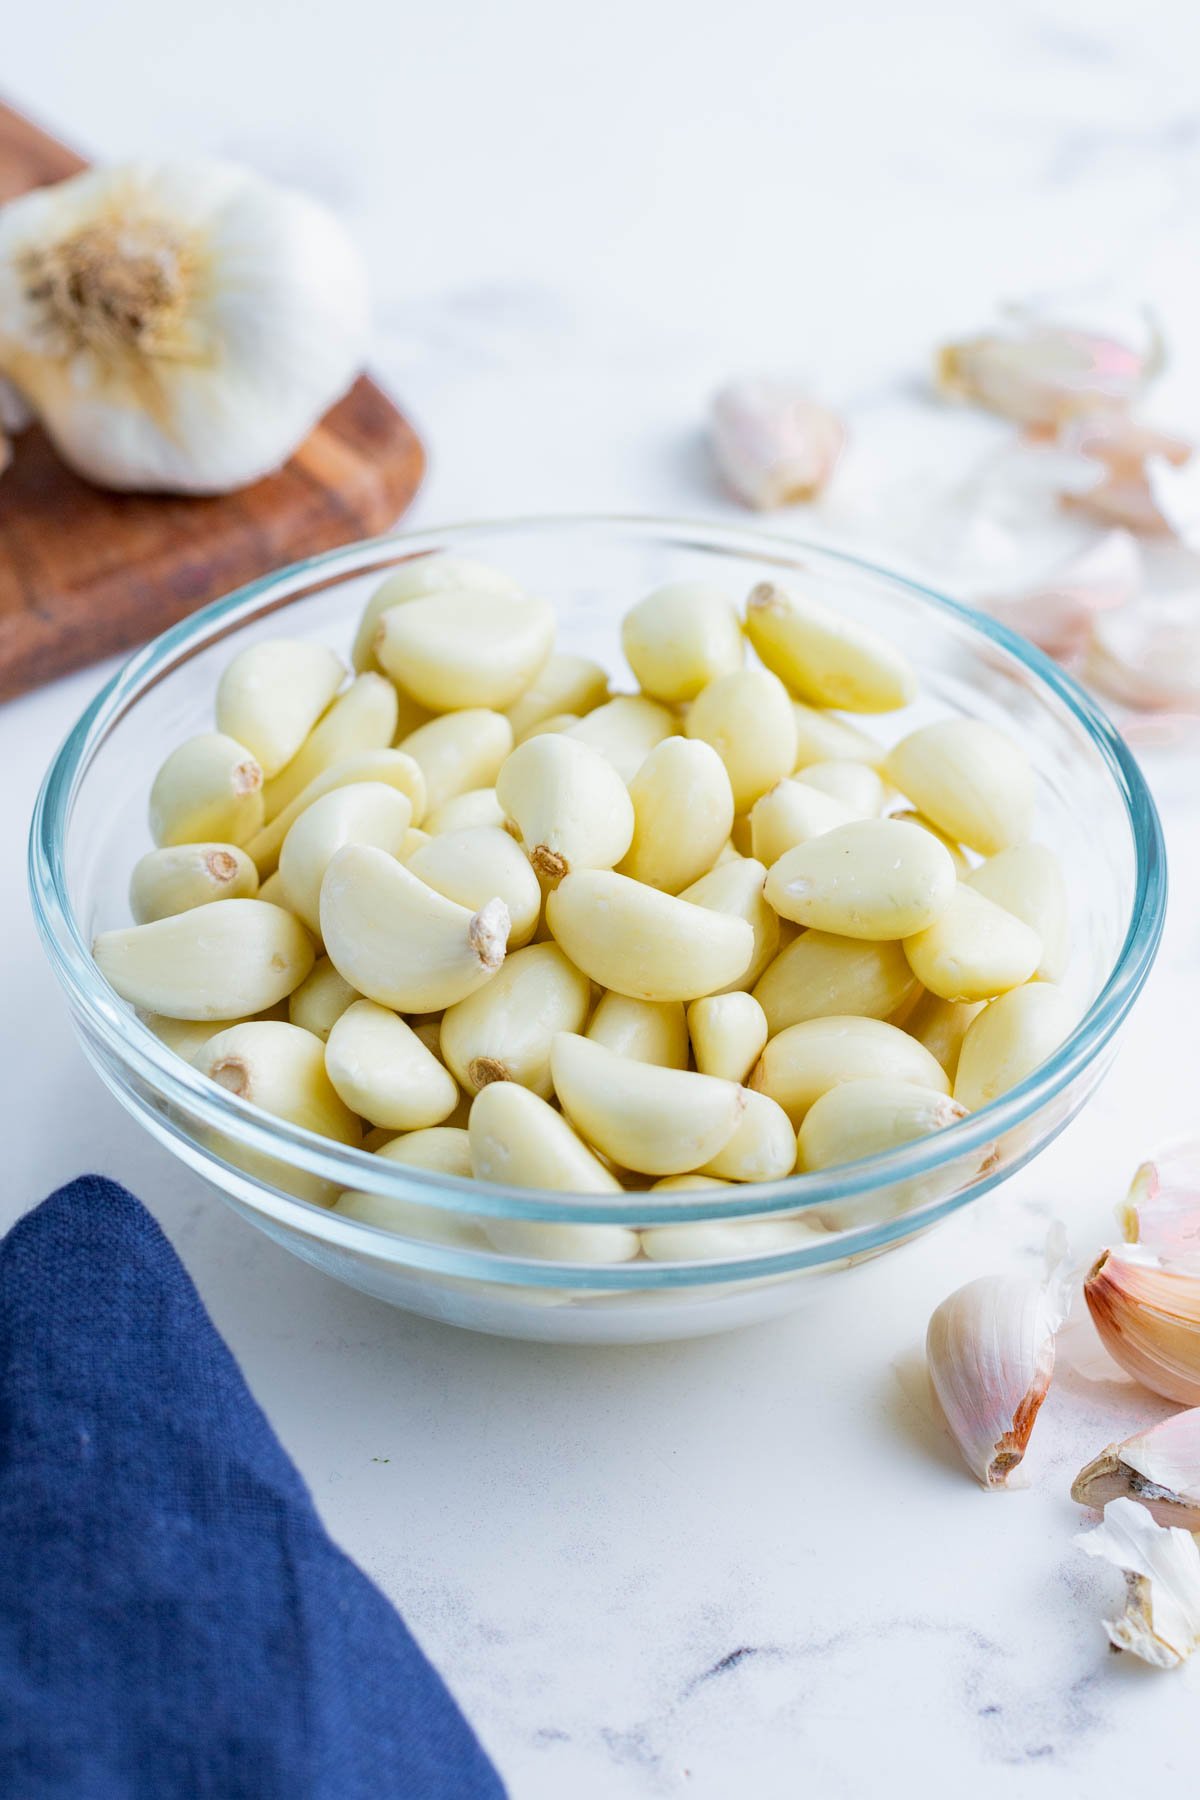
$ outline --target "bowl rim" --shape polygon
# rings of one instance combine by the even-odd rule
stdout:
[[[28,870],[35,917],[46,952],[79,1026],[169,1107],[176,1105],[244,1150],[266,1155],[339,1186],[456,1213],[544,1222],[654,1225],[767,1216],[854,1199],[880,1186],[923,1177],[971,1155],[1037,1112],[1086,1070],[1117,1031],[1149,974],[1162,933],[1167,891],[1165,847],[1157,809],[1136,759],[1105,713],[1071,676],[1011,629],[923,583],[855,553],[796,536],[707,520],[602,512],[531,515],[425,527],[363,540],[286,565],[208,604],[137,649],[100,689],[60,745],[45,774],[31,820]],[[460,1179],[403,1165],[326,1139],[266,1114],[207,1080],[166,1048],[100,978],[71,905],[63,852],[75,797],[87,768],[112,729],[173,667],[247,623],[337,579],[434,553],[469,554],[472,540],[547,530],[617,530],[696,549],[739,554],[792,569],[802,556],[890,584],[1009,654],[1068,711],[1101,758],[1124,804],[1135,857],[1134,888],[1125,940],[1100,991],[1064,1042],[1031,1076],[997,1100],[934,1136],[824,1172],[715,1190],[575,1196]],[[709,1282],[722,1271],[780,1273],[855,1254],[910,1234],[975,1198],[1019,1166],[1014,1163],[945,1200],[927,1202],[886,1227],[875,1224],[831,1233],[824,1256],[810,1249],[700,1264]],[[380,1257],[382,1243],[425,1250],[427,1244],[264,1186],[262,1210],[306,1233]],[[573,1268],[597,1287],[639,1284],[598,1278],[646,1269],[644,1264],[597,1268],[505,1257],[496,1252],[456,1248],[406,1261],[544,1284]],[[658,1275],[692,1266],[652,1263]]]

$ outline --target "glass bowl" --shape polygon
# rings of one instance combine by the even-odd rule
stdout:
[[[103,1080],[146,1129],[210,1183],[232,1208],[290,1250],[349,1284],[409,1310],[489,1333],[596,1343],[641,1341],[723,1330],[791,1309],[827,1277],[909,1239],[988,1190],[1038,1153],[1082,1106],[1111,1061],[1119,1028],[1152,966],[1162,927],[1167,881],[1159,819],[1138,767],[1118,734],[1078,685],[1027,643],[984,616],[868,563],[791,539],[715,525],[629,517],[558,517],[453,526],[360,543],[289,567],[207,607],[138,651],[94,699],[53,760],[32,820],[30,876],[38,925],[85,1051]],[[864,722],[890,743],[922,721],[961,713],[991,721],[1021,739],[1038,779],[1037,835],[1055,847],[1068,879],[1074,939],[1067,986],[1080,1023],[1044,1066],[997,1102],[928,1139],[827,1172],[759,1186],[576,1196],[454,1180],[344,1147],[261,1113],[169,1052],[101,980],[88,952],[95,932],[128,922],[127,881],[134,861],[149,847],[145,810],[151,776],[172,745],[211,725],[216,678],[235,648],[277,634],[314,637],[347,652],[361,608],[385,571],[441,550],[492,562],[557,604],[560,647],[592,655],[621,672],[620,616],[635,599],[667,579],[706,577],[740,597],[764,577],[816,583],[829,601],[902,644],[921,673],[921,698],[903,713]],[[405,1225],[395,1232],[327,1209],[342,1189],[366,1191]],[[684,1222],[705,1228],[684,1238],[630,1235]]]

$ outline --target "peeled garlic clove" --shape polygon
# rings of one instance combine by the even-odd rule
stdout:
[[[1124,409],[1133,402],[1161,367],[1165,350],[1156,330],[1145,347],[1139,348],[1095,332],[1017,313],[1007,334],[989,334],[943,346],[937,354],[936,385],[945,396],[974,403],[1022,424],[1052,429],[1074,417]]]
[[[229,844],[205,843],[159,848],[144,855],[133,868],[130,886],[130,907],[136,924],[144,924],[222,899],[254,897],[258,890],[258,873],[251,859],[241,849]]]
[[[634,1060],[680,1070],[687,1068],[689,1048],[687,1018],[682,1004],[677,1001],[649,1001],[609,992],[602,996],[587,1026],[586,1036],[616,1053]]]
[[[334,1202],[334,1212],[410,1239],[476,1250],[489,1249],[489,1241],[478,1221],[440,1206],[366,1191],[348,1190]],[[466,1129],[432,1126],[427,1133],[443,1134],[443,1141],[434,1149],[421,1153],[429,1160],[412,1159],[415,1166],[463,1180],[472,1178]],[[394,1147],[429,1135],[424,1131],[391,1141]],[[391,1146],[384,1146],[377,1154],[387,1156]],[[387,1160],[402,1160],[393,1154]]]
[[[785,1111],[764,1093],[744,1090],[744,1111],[731,1136],[719,1152],[703,1166],[704,1173],[739,1182],[763,1182],[779,1180],[792,1174],[796,1165],[796,1135]]]
[[[887,815],[898,821],[915,825],[934,836],[942,845],[950,856],[960,880],[970,873],[971,865],[959,845],[930,820],[919,812],[911,809],[902,809]]]
[[[651,751],[628,786],[634,813],[633,839],[619,866],[623,874],[674,895],[709,871],[733,827],[734,811],[731,785],[722,760],[708,743],[669,737]]]
[[[1015,989],[993,1001],[970,1023],[962,1041],[954,1087],[955,1097],[973,1113],[1012,1089],[1034,1072],[1068,1035],[1075,1021],[1075,1011],[1063,993],[1051,983],[1037,982]]]
[[[288,996],[309,975],[315,955],[312,943],[300,922],[288,911],[257,899],[235,899],[98,936],[91,947],[100,972],[121,998],[142,1009],[180,1019],[237,1019],[266,1010]]]
[[[325,1046],[309,1033],[289,1023],[252,1021],[227,1028],[211,1039],[195,1059],[195,1066],[220,1086],[279,1118],[356,1148],[362,1139],[359,1121],[336,1093],[325,1070]]]
[[[735,603],[721,588],[703,581],[677,581],[652,591],[624,616],[621,633],[623,651],[644,693],[672,705],[690,701],[712,680],[741,668],[745,646]]]
[[[796,697],[816,707],[835,707],[862,713],[886,712],[905,706],[916,697],[917,680],[908,659],[889,642],[811,596],[787,591],[769,580],[754,587],[747,600],[746,632],[760,658],[787,686]]]
[[[487,983],[503,964],[510,920],[502,902],[496,898],[474,913],[435,892],[385,851],[367,845],[348,845],[336,853],[326,869],[320,900],[321,933],[328,955],[343,977],[364,996],[401,1012],[433,1012],[453,1004]]]
[[[505,813],[497,798],[494,786],[469,790],[446,801],[434,811],[427,814],[424,823],[424,833],[426,837],[440,836],[446,833],[482,827],[504,828]]]
[[[903,1030],[926,1048],[943,1069],[952,1084],[955,1079],[963,1040],[970,1025],[983,1009],[983,1003],[947,1001],[936,995],[921,993],[914,1008],[903,1020]]]
[[[361,997],[339,973],[327,957],[321,957],[315,964],[309,975],[290,995],[288,1001],[288,1020],[326,1042],[336,1021]]]
[[[426,804],[424,777],[416,761],[404,752],[396,749],[381,749],[356,753],[333,765],[316,777],[265,826],[246,843],[247,852],[254,860],[264,883],[275,872],[283,843],[295,822],[311,805],[329,793],[364,782],[382,783],[409,797],[414,824],[423,816]]]
[[[652,749],[662,740],[677,733],[677,720],[666,707],[643,695],[617,695],[566,729],[564,735],[597,751],[611,763],[625,783],[630,781]]]
[[[858,940],[809,929],[783,948],[765,969],[752,991],[763,1008],[772,1035],[810,1018],[853,1015],[873,1019],[887,1019],[906,1003],[918,985],[899,943]]]
[[[244,846],[261,827],[264,814],[263,771],[248,748],[224,734],[213,732],[192,737],[176,748],[157,772],[151,790],[149,808],[151,834],[159,847],[213,841]]]
[[[795,768],[797,738],[795,721],[787,690],[776,676],[763,669],[748,668],[719,677],[704,687],[690,706],[685,723],[686,736],[708,742],[723,760],[732,786],[735,809],[739,814],[747,812],[757,800]]]
[[[430,721],[403,739],[400,747],[420,768],[424,782],[426,810],[432,815],[454,798],[473,790],[494,786],[500,767],[513,748],[512,728],[504,714],[483,708],[468,708]],[[414,809],[414,819],[422,823]]]
[[[1054,1367],[1054,1339],[1065,1318],[1064,1291],[1058,1277],[1031,1279],[1025,1276],[990,1276],[971,1281],[938,1306],[928,1325],[926,1351],[930,1376],[945,1419],[968,1467],[987,1489],[1004,1488],[1024,1456],[1036,1418],[1048,1390]]]
[[[846,433],[841,420],[794,382],[780,377],[755,377],[735,381],[720,391],[713,402],[711,440],[717,467],[734,494],[753,509],[768,510],[817,498],[828,482],[845,445]]]
[[[1155,1254],[1171,1259],[1200,1254],[1200,1145],[1193,1139],[1181,1139],[1161,1149],[1152,1160],[1139,1166],[1119,1213],[1126,1241],[1140,1244]]]
[[[458,1088],[445,1067],[395,1013],[366,999],[356,1000],[334,1023],[325,1046],[325,1067],[334,1088],[347,1107],[374,1125],[396,1131],[414,1130],[437,1125],[453,1111],[458,1099]]]
[[[947,1095],[950,1084],[942,1068],[924,1047],[896,1026],[872,1018],[827,1016],[789,1026],[770,1039],[750,1079],[750,1086],[779,1102],[796,1126],[821,1097],[842,1084],[881,1080],[893,1085],[904,1083]]]
[[[832,1088],[816,1100],[805,1115],[798,1134],[798,1168],[811,1172],[838,1166],[890,1150],[942,1130],[966,1117],[966,1109],[938,1087],[923,1087],[895,1078],[853,1080]]]
[[[504,964],[487,986],[447,1009],[441,1023],[440,1054],[467,1093],[474,1094],[493,1081],[514,1081],[548,1100],[553,1092],[550,1070],[550,1048],[557,1032],[581,1032],[591,1003],[590,981],[553,944],[543,943],[509,953]]]
[[[965,884],[958,884],[941,915],[926,929],[904,938],[904,952],[914,973],[927,990],[949,1001],[980,1001],[990,999],[1030,980],[1042,958],[1042,940],[1022,920]]]
[[[828,1233],[793,1219],[752,1219],[688,1223],[644,1229],[641,1234],[642,1252],[652,1262],[683,1263],[722,1260],[784,1252],[820,1242]],[[654,1191],[722,1185],[708,1177],[682,1177],[654,1184]]]
[[[221,676],[216,693],[216,720],[219,731],[248,746],[268,778],[274,776],[294,757],[336,693],[346,672],[340,659],[328,647],[305,640],[275,639],[248,646],[234,657]]]
[[[880,743],[856,725],[828,710],[809,706],[800,701],[793,701],[793,714],[797,729],[797,752],[795,768],[798,772],[815,763],[830,760],[863,762],[873,767],[880,766],[886,752]]]
[[[744,990],[752,987],[777,953],[780,941],[780,926],[778,916],[766,901],[764,894],[766,871],[762,862],[750,857],[719,861],[709,872],[683,891],[678,897],[694,905],[743,919],[751,926],[753,945],[750,961],[738,977],[715,992]]]
[[[762,1007],[748,992],[733,992],[705,997],[692,1002],[687,1011],[687,1024],[697,1068],[700,1072],[743,1084],[761,1055],[768,1039],[768,1023]]]
[[[864,762],[844,759],[827,759],[809,764],[796,775],[797,782],[821,792],[840,802],[853,817],[864,819],[878,816],[882,812],[888,793],[877,771]]]
[[[406,863],[417,850],[430,842],[431,838],[430,834],[424,830],[410,826],[406,831],[396,852],[397,859]]]
[[[377,1154],[399,1164],[450,1175],[460,1179],[470,1179],[473,1173],[468,1133],[465,1127],[452,1127],[441,1125],[407,1133],[380,1146]]]
[[[1129,1651],[1153,1666],[1167,1668],[1179,1666],[1200,1644],[1200,1548],[1190,1531],[1158,1525],[1146,1510],[1130,1499],[1118,1498],[1106,1505],[1102,1525],[1074,1540],[1085,1553],[1110,1561],[1124,1572],[1126,1579],[1126,1609],[1121,1619],[1104,1621],[1107,1634],[1115,1649]]]
[[[554,636],[554,611],[545,601],[521,594],[506,594],[471,588],[452,588],[393,607],[380,615],[374,651],[381,668],[405,691],[429,710],[443,712],[474,707],[502,709],[512,704],[532,682],[550,653]]]
[[[801,924],[842,935],[880,942],[906,938],[934,923],[949,906],[957,888],[953,860],[936,840],[916,827],[889,819],[862,820],[841,826],[785,853],[768,873],[765,890],[767,900],[780,915]]]
[[[890,751],[885,768],[890,779],[916,806],[953,839],[989,857],[1028,838],[1034,810],[1034,782],[1028,759],[1019,745],[983,721],[963,718],[937,722],[912,732]]]
[[[354,669],[359,672],[378,669],[374,648],[381,616],[393,607],[451,589],[476,591],[517,597],[521,591],[518,583],[503,573],[475,560],[446,554],[420,556],[407,561],[385,579],[364,608],[356,633],[351,658]]]
[[[507,758],[496,777],[496,794],[539,878],[553,886],[574,870],[611,869],[626,853],[632,841],[635,822],[634,805],[624,781],[604,755],[568,736],[541,735],[529,739]]]
[[[589,658],[565,652],[556,652],[550,656],[532,683],[506,711],[513,732],[514,742],[518,744],[539,727],[561,715],[573,715],[577,720],[605,703],[609,697],[608,675],[603,666]]]
[[[504,902],[510,917],[509,951],[517,950],[531,941],[540,916],[542,892],[529,860],[507,832],[491,825],[452,831],[432,837],[406,857],[407,867],[430,887],[474,912],[495,895]]]
[[[475,1178],[507,1185],[584,1193],[620,1193],[620,1184],[581,1139],[566,1119],[545,1101],[517,1083],[497,1082],[483,1087],[472,1102],[468,1129]]]
[[[555,1091],[570,1121],[587,1140],[619,1166],[656,1176],[693,1171],[710,1162],[731,1138],[746,1107],[745,1090],[712,1077],[635,1062],[581,1036],[560,1033],[552,1046],[551,1067]]]
[[[813,786],[789,777],[777,783],[755,802],[750,812],[751,854],[768,869],[789,850],[855,819],[858,815],[840,799]]]
[[[1190,1262],[1169,1265],[1141,1246],[1124,1246],[1103,1252],[1084,1282],[1084,1294],[1091,1317],[1108,1351],[1121,1368],[1152,1391],[1189,1406],[1200,1406],[1200,1267]]]
[[[609,870],[586,869],[567,875],[546,899],[548,928],[574,964],[605,988],[645,1000],[690,1000],[725,987],[748,968],[754,949],[754,933],[746,920],[660,892]]]
[[[1058,981],[1065,971],[1069,957],[1069,922],[1067,892],[1060,864],[1052,852],[1040,844],[1023,844],[1001,851],[970,872],[966,878],[967,885],[1026,924],[1041,941],[1041,958],[1034,972],[1039,980]]]
[[[334,790],[318,799],[303,812],[290,829],[280,852],[279,869],[286,905],[319,937],[322,882],[327,868],[334,855],[348,844],[373,845],[393,856],[399,849],[411,819],[411,805],[406,795],[381,783],[366,782]]]
[[[1070,1491],[1077,1503],[1102,1511],[1110,1501],[1124,1496],[1141,1504],[1159,1525],[1200,1532],[1200,1406],[1172,1416],[1157,1425],[1103,1451],[1080,1471]]]
[[[269,821],[302,792],[311,781],[347,757],[360,752],[391,747],[397,726],[398,705],[395,687],[381,675],[370,673],[359,676],[332,704],[285,767],[267,783],[264,792],[265,817]]]
[[[143,1022],[159,1040],[184,1061],[191,1062],[208,1041],[233,1023],[244,1023],[249,1021],[210,1020],[206,1021],[179,1020],[148,1012],[139,1013]]]

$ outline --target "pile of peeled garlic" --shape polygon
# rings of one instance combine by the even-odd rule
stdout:
[[[353,650],[354,678],[322,643],[261,640],[233,656],[216,689],[215,728],[174,748],[152,782],[150,850],[132,872],[133,926],[104,932],[93,945],[99,970],[163,1040],[214,1080],[278,1116],[401,1163],[490,1182],[584,1194],[773,1181],[891,1149],[948,1127],[1026,1078],[1072,1027],[1072,1010],[1057,984],[1067,958],[1066,890],[1053,853],[1031,842],[1035,784],[1022,748],[986,723],[955,717],[914,730],[888,749],[844,714],[886,714],[912,701],[917,676],[899,650],[802,591],[762,583],[744,604],[706,582],[675,582],[644,597],[625,616],[621,641],[639,688],[613,695],[603,666],[553,649],[554,610],[491,568],[446,555],[416,559],[388,578],[368,603]],[[837,1222],[821,1218],[654,1230],[572,1227],[570,1261],[680,1258],[742,1250],[783,1248]],[[480,1246],[561,1256],[564,1228],[481,1220],[470,1227]],[[331,1194],[341,1208],[406,1231],[446,1231],[438,1210]]]
[[[366,279],[362,261],[338,221],[313,200],[234,165],[207,161],[142,162],[89,171],[14,199],[0,209],[0,391],[2,428],[38,418],[67,464],[105,488],[211,494],[239,488],[278,468],[350,384],[362,364],[367,328]],[[0,436],[0,471],[7,459]]]
[[[1098,1379],[1131,1380],[1158,1397],[1186,1404],[1188,1409],[1158,1421],[1095,1455],[1076,1476],[1070,1494],[1079,1504],[1103,1513],[1103,1524],[1076,1540],[1086,1553],[1114,1563],[1126,1576],[1126,1610],[1105,1626],[1112,1644],[1158,1667],[1175,1667],[1200,1646],[1200,1143],[1178,1142],[1139,1168],[1118,1215],[1125,1241],[1104,1251],[1082,1277],[1082,1297],[1110,1362],[1093,1360],[1091,1371]],[[925,1353],[938,1406],[966,1462],[987,1489],[1005,1489],[1023,1458],[1054,1372],[1056,1336],[1068,1318],[1073,1287],[1066,1271],[1065,1246],[1054,1245],[1044,1277],[985,1277],[966,1284],[938,1307],[929,1323]]]

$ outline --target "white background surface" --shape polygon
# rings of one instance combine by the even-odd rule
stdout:
[[[127,1120],[84,1065],[34,936],[21,874],[26,823],[39,772],[100,678],[92,671],[0,711],[4,1076],[0,1098],[9,1215],[87,1166],[120,1177],[151,1205],[176,1243],[336,1536],[393,1597],[453,1686],[518,1799],[965,1792],[1053,1796],[1156,1787],[1195,1769],[1196,1674],[1157,1675],[1108,1653],[1099,1620],[1121,1583],[1074,1550],[1069,1480],[1085,1458],[1158,1409],[1132,1392],[1064,1382],[1052,1392],[1029,1454],[1030,1492],[985,1497],[902,1395],[891,1366],[919,1343],[931,1306],[963,1279],[1038,1257],[1049,1217],[1064,1217],[1081,1258],[1103,1242],[1128,1174],[1158,1139],[1194,1125],[1197,963],[1195,763],[1160,758],[1150,767],[1169,833],[1175,901],[1163,956],[1101,1097],[1030,1171],[911,1251],[866,1268],[797,1318],[723,1341],[604,1354],[492,1342],[415,1321],[328,1282],[238,1222]],[[262,6],[218,0],[188,10],[138,3],[25,8],[4,30],[5,89],[95,155],[218,150],[307,185],[343,210],[369,252],[378,296],[377,365],[421,420],[434,460],[414,521],[580,506],[732,514],[708,475],[698,431],[710,386],[738,367],[802,367],[851,412],[862,470],[958,452],[919,396],[930,347],[946,331],[980,324],[1000,299],[1107,284],[1157,306],[1178,350],[1165,421],[1200,430],[1199,37],[1191,4],[863,6],[631,4],[587,10],[534,1]]]

